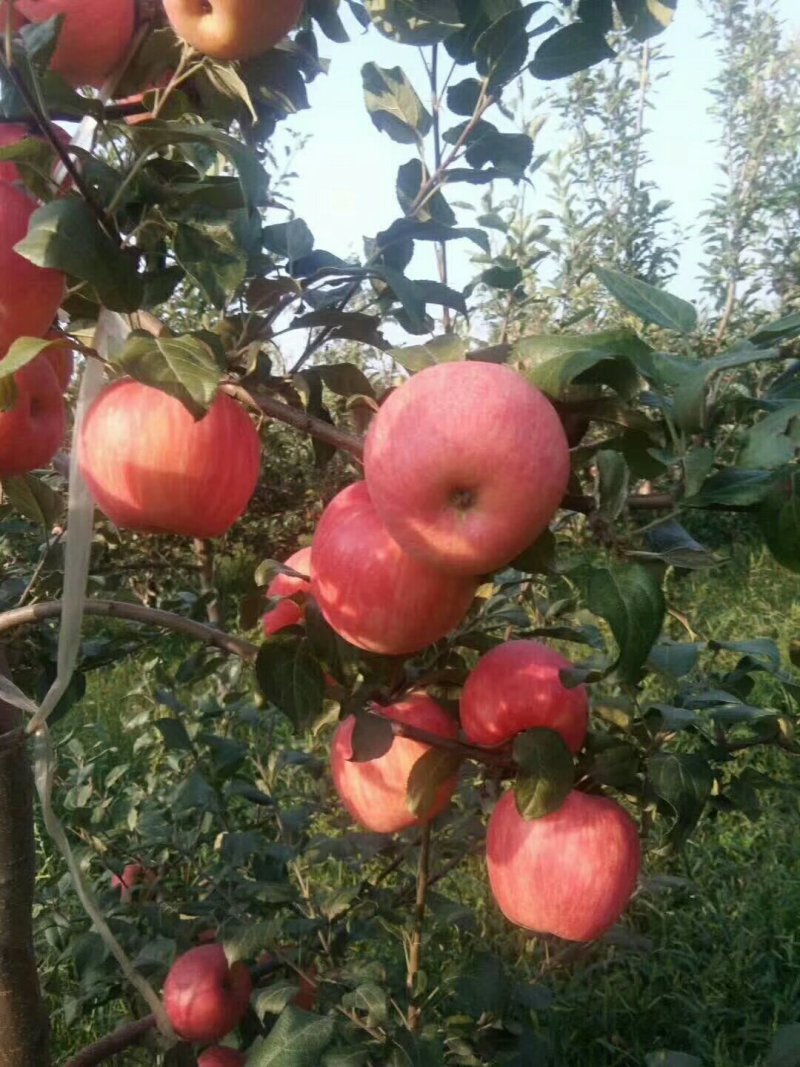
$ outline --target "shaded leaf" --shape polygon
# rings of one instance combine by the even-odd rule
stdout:
[[[668,842],[676,847],[683,843],[695,827],[701,815],[714,783],[714,775],[707,761],[699,755],[690,753],[659,752],[650,757],[647,764],[647,780],[654,794],[666,803],[675,814],[675,820],[667,835]]]
[[[428,816],[435,803],[440,786],[454,777],[461,763],[461,758],[458,753],[438,748],[432,747],[417,760],[412,768],[408,779],[406,801],[408,807],[416,817],[424,819]]]
[[[514,787],[517,807],[523,818],[530,820],[543,817],[559,809],[572,789],[574,778],[573,757],[560,734],[547,728],[538,728],[524,731],[514,739],[512,754],[519,771]]]
[[[261,646],[256,661],[256,675],[260,689],[264,696],[289,718],[297,730],[305,729],[322,711],[324,695],[324,683],[323,672],[310,650],[309,642],[304,637],[275,637]]]
[[[615,53],[608,45],[602,32],[597,31],[581,22],[576,22],[560,29],[545,40],[539,47],[528,69],[534,77],[544,80],[553,80],[567,76],[588,68],[606,59],[614,58]]]
[[[6,499],[17,511],[49,532],[65,510],[65,501],[61,495],[40,479],[30,473],[22,476],[3,480],[3,493]]]
[[[137,331],[129,336],[121,350],[113,355],[113,363],[139,382],[157,388],[181,401],[196,419],[201,419],[215,399],[221,375],[221,369],[213,349],[201,339],[190,335],[155,337],[151,334]]]
[[[590,610],[607,621],[619,648],[616,669],[621,679],[628,682],[637,682],[643,665],[660,633],[666,606],[658,571],[640,563],[623,567],[605,568],[592,568],[589,575],[587,601]]]
[[[371,61],[362,67],[362,79],[366,106],[372,120],[377,129],[388,134],[392,139],[400,143],[417,143],[430,132],[432,119],[401,67],[382,68]]]

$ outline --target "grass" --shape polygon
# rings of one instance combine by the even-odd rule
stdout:
[[[507,926],[490,903],[480,860],[468,861],[437,888],[474,908],[482,929],[477,941],[493,947],[512,976],[537,988],[529,1020],[551,1050],[553,1067],[624,1067],[645,1064],[648,1053],[665,1048],[697,1056],[704,1067],[761,1067],[775,1028],[800,1019],[800,803],[800,761],[779,753],[754,751],[745,757],[756,769],[778,771],[790,788],[764,793],[764,813],[756,822],[737,814],[705,819],[685,852],[679,857],[649,857],[647,880],[630,909],[621,939],[581,949],[547,946]],[[729,562],[711,575],[704,572],[670,580],[669,605],[686,616],[699,637],[721,639],[772,637],[785,655],[800,629],[800,579],[778,569],[766,553],[734,544]],[[68,729],[121,761],[136,759],[137,735],[124,725],[145,699],[142,667],[147,652],[90,676],[87,695],[61,729]],[[128,1008],[116,1002],[84,1020],[56,1020],[56,1047],[60,1055],[108,1029]],[[475,951],[476,941],[452,930],[426,946],[430,973],[445,973],[463,952]],[[181,641],[159,639],[159,651],[167,650],[167,670],[174,673],[190,649]],[[336,881],[336,864],[319,867],[319,877]],[[365,945],[366,956],[382,955],[387,946]],[[236,582],[235,567],[226,577],[234,595]],[[681,624],[673,621],[674,637],[683,636]],[[48,991],[63,996],[60,982]],[[139,1063],[135,1055],[120,1062]]]

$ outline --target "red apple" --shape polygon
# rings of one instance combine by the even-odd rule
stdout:
[[[505,366],[481,362],[449,362],[424,369],[391,393],[370,425],[365,446],[365,477],[376,511],[394,538],[409,553],[456,574],[484,574],[506,565],[544,531],[562,500],[570,472],[569,447],[560,421],[548,399],[516,373]]]
[[[154,533],[171,533],[197,538],[221,537],[245,511],[257,484],[260,465],[260,440],[251,420],[242,407],[225,394],[219,394],[205,417],[197,422],[179,400],[146,385],[127,380],[115,383],[101,393],[87,413],[81,438],[81,469],[99,507],[118,527]]]
[[[236,1027],[242,1019],[248,1007],[252,984],[248,969],[244,963],[238,961],[229,966],[222,944],[211,944],[194,948],[179,957],[173,965],[164,984],[163,997],[165,1010],[177,1035],[187,1041],[202,1043],[218,1041]]]
[[[298,23],[303,7],[303,0],[164,0],[164,9],[176,33],[200,53],[222,60],[241,60],[262,54],[276,45]]]
[[[42,337],[51,326],[64,295],[65,281],[63,274],[57,271],[36,266],[14,250],[14,246],[27,235],[30,218],[38,205],[22,188],[8,182],[0,182],[0,359],[4,358],[11,344],[21,336]]]
[[[506,792],[490,817],[487,835],[487,864],[492,893],[503,914],[513,923],[539,933],[555,935],[568,940],[587,941],[598,937],[618,920],[635,889],[640,867],[640,844],[635,823],[620,805],[609,798],[572,791],[560,810],[528,822],[519,813],[513,791]]]
[[[327,506],[317,528],[312,547],[312,593],[329,624],[343,638],[362,649],[385,654],[405,654],[417,651],[440,639],[460,622],[471,604],[477,581],[468,577],[446,574],[407,554],[391,537],[376,513],[365,483],[360,481],[344,489]]]
[[[153,886],[158,880],[158,875],[156,871],[146,868],[140,863],[126,865],[121,876],[113,875],[111,882],[111,889],[120,890],[120,899],[122,904],[130,904],[133,898],[133,891],[136,885],[143,881],[148,886]]]
[[[206,1049],[197,1059],[197,1067],[244,1067],[247,1057],[243,1052],[230,1048],[217,1046]]]
[[[267,586],[267,596],[271,598],[286,598],[265,613],[262,620],[264,633],[268,637],[286,628],[300,624],[304,617],[304,610],[301,604],[290,598],[299,595],[303,600],[310,589],[310,580],[294,577],[280,572]],[[287,566],[302,574],[310,575],[311,563],[311,548],[304,548],[296,552],[285,561]]]
[[[344,719],[336,729],[331,748],[331,767],[335,788],[344,805],[355,820],[370,831],[381,833],[393,833],[429,820],[445,809],[456,787],[457,780],[454,776],[439,787],[434,806],[425,819],[418,819],[409,808],[407,800],[407,786],[412,767],[432,746],[412,739],[396,736],[389,750],[378,758],[364,762],[353,762],[352,740],[356,719],[351,715]],[[457,723],[443,708],[425,694],[411,694],[406,698],[384,709],[388,716],[446,738],[455,739],[459,736]]]
[[[460,707],[461,724],[467,737],[475,745],[490,746],[502,744],[523,730],[545,727],[558,732],[572,752],[577,752],[583,745],[587,731],[589,702],[585,687],[566,688],[561,682],[560,671],[572,667],[571,663],[557,652],[538,642],[530,640],[515,640],[499,645],[483,656],[468,677],[462,692]]]
[[[57,15],[65,15],[58,42],[49,67],[74,87],[88,85],[99,87],[123,60],[133,39],[136,16],[136,0],[16,0],[16,12],[28,23],[42,23]],[[4,18],[5,1],[0,0],[0,19]]]
[[[17,395],[13,408],[7,411],[0,411],[0,478],[18,476],[48,465],[64,439],[66,424],[66,410],[60,387],[50,363],[40,355],[14,375]]]

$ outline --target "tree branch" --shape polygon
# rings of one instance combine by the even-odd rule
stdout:
[[[289,405],[273,396],[260,393],[256,395],[239,385],[228,383],[221,386],[223,391],[247,406],[295,428],[361,460],[363,456],[363,438],[335,426]]]
[[[95,1067],[127,1049],[140,1045],[155,1027],[155,1019],[152,1014],[141,1019],[124,1024],[111,1034],[83,1049],[66,1063],[64,1067]]]
[[[183,634],[237,656],[248,662],[254,662],[258,652],[257,646],[245,640],[223,632],[211,626],[186,618],[177,614],[130,603],[89,599],[84,602],[85,615],[108,618],[118,618],[147,625],[159,627]],[[31,605],[0,614],[0,635],[21,626],[33,624],[60,616],[63,609],[63,602],[59,600]]]

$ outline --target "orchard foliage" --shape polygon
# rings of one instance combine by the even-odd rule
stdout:
[[[0,147],[0,166],[13,165],[38,205],[15,250],[25,263],[67,278],[63,311],[82,365],[101,358],[87,340],[102,308],[130,317],[131,335],[109,349],[105,370],[114,391],[149,387],[163,393],[149,409],[198,431],[221,407],[253,412],[265,465],[247,516],[216,552],[218,561],[275,547],[250,580],[237,622],[254,639],[185,654],[175,678],[154,643],[114,625],[84,634],[77,674],[55,714],[66,730],[90,674],[132,653],[153,653],[139,685],[148,708],[136,715],[136,751],[151,760],[146,782],[121,762],[100,781],[80,730],[68,740],[71,789],[60,801],[88,867],[97,853],[120,880],[99,892],[120,941],[146,976],[160,986],[175,958],[205,939],[224,942],[229,962],[274,956],[252,971],[256,990],[236,1036],[252,1067],[308,1064],[522,1064],[548,1052],[535,1024],[536,989],[506,982],[498,957],[481,951],[488,918],[464,905],[449,874],[485,848],[485,819],[506,778],[513,780],[513,826],[492,834],[492,879],[508,879],[506,839],[513,839],[537,880],[535,839],[560,854],[555,827],[583,808],[608,813],[624,852],[599,926],[553,920],[548,932],[592,938],[617,920],[635,882],[639,845],[625,808],[637,816],[644,855],[682,848],[704,814],[759,813],[760,795],[781,783],[741,760],[750,748],[775,748],[776,764],[800,753],[795,734],[800,684],[774,642],[753,632],[725,642],[699,632],[670,603],[682,574],[724,562],[688,533],[686,515],[725,512],[753,520],[779,563],[800,572],[797,311],[730,340],[710,337],[695,307],[609,259],[585,265],[616,314],[612,325],[599,307],[551,332],[494,332],[486,300],[526,301],[530,275],[508,256],[492,257],[488,218],[467,219],[462,194],[531,184],[543,162],[530,133],[510,128],[507,98],[518,79],[551,82],[610,60],[620,40],[643,42],[668,27],[675,4],[664,0],[590,0],[552,5],[504,0],[347,0],[361,28],[425,52],[430,85],[415,85],[403,69],[368,62],[361,71],[363,99],[376,133],[409,148],[396,177],[396,218],[367,238],[357,260],[317,246],[309,225],[286,209],[270,142],[277,125],[308,106],[308,87],[345,54],[347,31],[335,0],[309,0],[295,31],[269,51],[228,64],[182,46],[157,5],[140,4],[138,35],[110,95],[82,92],[52,64],[67,24],[55,17],[8,37],[0,68],[0,118],[35,132]],[[383,556],[378,537],[341,546],[345,504],[359,496],[364,436],[397,377],[465,362],[505,364],[552,401],[571,448],[567,487],[550,527],[479,572],[439,575],[444,592],[418,607],[426,641],[395,637],[397,606],[418,596],[429,562]],[[0,602],[5,610],[56,594],[66,495],[62,476],[1,469],[4,571]],[[151,542],[103,523],[97,528],[90,592],[144,601],[195,622],[217,595],[205,567],[203,595],[185,592],[186,549],[170,537]],[[553,648],[545,684],[581,719],[567,731],[549,706],[530,730],[513,726],[489,749],[485,731],[466,729],[487,710],[464,704],[478,689],[474,669],[517,646]],[[101,938],[55,919],[46,936],[74,962],[81,994],[61,1007],[67,1024],[123,993],[122,979]],[[257,466],[252,446],[240,500],[222,525],[193,529],[194,518],[209,519],[208,485],[174,501],[184,521],[120,519],[117,476],[104,440],[97,445],[112,520],[147,531],[217,534],[240,514]],[[334,779],[392,777],[395,839],[372,832],[369,787],[347,806],[371,828],[353,833],[346,814],[330,801],[326,764],[334,736]],[[0,432],[25,396],[26,378],[64,338],[46,339],[48,316],[0,359]],[[53,630],[13,643],[17,683],[38,694],[55,673]],[[472,248],[479,272],[465,289],[418,275],[414,251],[433,246],[441,266],[453,241]],[[566,907],[544,887],[531,914],[505,882],[506,912],[519,922]],[[384,598],[368,635],[335,614],[374,599],[377,586]],[[94,144],[64,147],[52,124],[96,122]],[[332,498],[307,570],[277,563],[308,539]],[[331,569],[344,558],[351,588],[334,603],[314,555]],[[497,464],[518,485],[531,457],[507,453]],[[224,481],[230,452],[211,448],[203,470]],[[433,722],[390,712],[422,699]],[[401,871],[420,843],[417,893]],[[191,459],[165,432],[161,460]],[[404,432],[423,455],[425,439],[411,412]],[[286,336],[306,338],[293,364],[280,349]],[[170,513],[169,485],[143,492]],[[280,423],[311,433],[313,448],[297,444]],[[375,946],[388,930],[394,946],[385,960]],[[420,955],[426,907],[431,961]],[[184,1049],[159,1052],[176,1065]],[[401,384],[385,412],[401,405]]]

